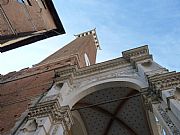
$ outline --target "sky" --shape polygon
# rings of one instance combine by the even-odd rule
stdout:
[[[53,0],[55,6],[67,34],[57,36],[22,47],[4,53],[0,53],[0,74],[5,74],[13,71],[17,71],[23,68],[30,67],[35,64],[41,61],[45,58],[59,49],[71,41],[75,39],[74,34],[76,34],[96,28],[97,35],[102,49],[98,51],[97,60],[98,63],[119,57],[122,57],[121,52],[130,49],[144,45],[148,45],[150,52],[153,56],[154,61],[171,71],[180,71],[180,10],[180,1],[178,0],[106,0]]]

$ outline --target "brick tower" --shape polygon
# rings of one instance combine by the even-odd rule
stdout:
[[[62,61],[67,64],[75,65],[75,64],[80,67],[83,67],[89,65],[95,64],[96,60],[96,52],[98,47],[99,49],[99,44],[96,33],[95,28],[94,30],[86,32],[76,35],[75,34],[76,39],[71,42],[53,54],[48,57],[38,64],[39,65],[46,65],[52,63],[54,63]]]
[[[28,107],[34,99],[41,97],[45,93],[51,88],[54,83],[55,75],[56,77],[55,71],[56,69],[67,68],[71,66],[76,66],[79,68],[95,64],[96,60],[96,52],[99,45],[95,29],[90,31],[82,33],[83,34],[76,35],[76,39],[71,42],[59,50],[31,68],[26,68],[21,70],[17,72],[16,71],[12,72],[0,77],[0,104],[1,108],[0,117],[0,134],[8,134],[11,128],[15,125],[14,130],[18,124],[16,125],[14,124],[18,121],[17,118],[22,117],[26,117],[25,115],[23,116],[23,112],[26,112]]]

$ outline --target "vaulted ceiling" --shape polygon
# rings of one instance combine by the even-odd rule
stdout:
[[[109,88],[97,91],[85,97],[77,103],[77,104],[73,107],[77,109],[80,114],[86,128],[88,135],[143,135],[151,135],[150,130],[145,113],[145,111],[142,103],[142,99],[138,91],[128,88],[119,87],[113,88]],[[115,100],[117,99],[122,99],[120,100]],[[124,97],[128,97],[129,98],[124,98]]]

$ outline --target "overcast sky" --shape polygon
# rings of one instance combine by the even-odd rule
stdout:
[[[39,62],[66,44],[76,38],[73,35],[96,28],[97,33],[102,50],[98,51],[97,62],[108,60],[119,57],[121,57],[121,52],[129,49],[144,45],[149,45],[150,53],[153,54],[153,59],[161,65],[167,68],[171,71],[180,71],[180,4],[179,0],[107,0],[53,0],[57,10],[66,32],[66,34],[55,37],[34,43],[30,45],[26,46],[0,54],[0,74],[5,74],[12,71],[17,71],[23,68],[30,67],[35,64]]]

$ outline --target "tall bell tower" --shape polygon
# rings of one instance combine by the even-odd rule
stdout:
[[[96,53],[98,48],[100,48],[99,43],[97,36],[96,31],[94,28],[93,30],[81,33],[82,34],[75,35],[76,39],[71,42],[48,57],[38,64],[39,65],[51,63],[60,61],[65,60],[73,65],[76,64],[80,67],[83,67],[95,64],[96,62]],[[75,62],[77,63],[72,63]]]

